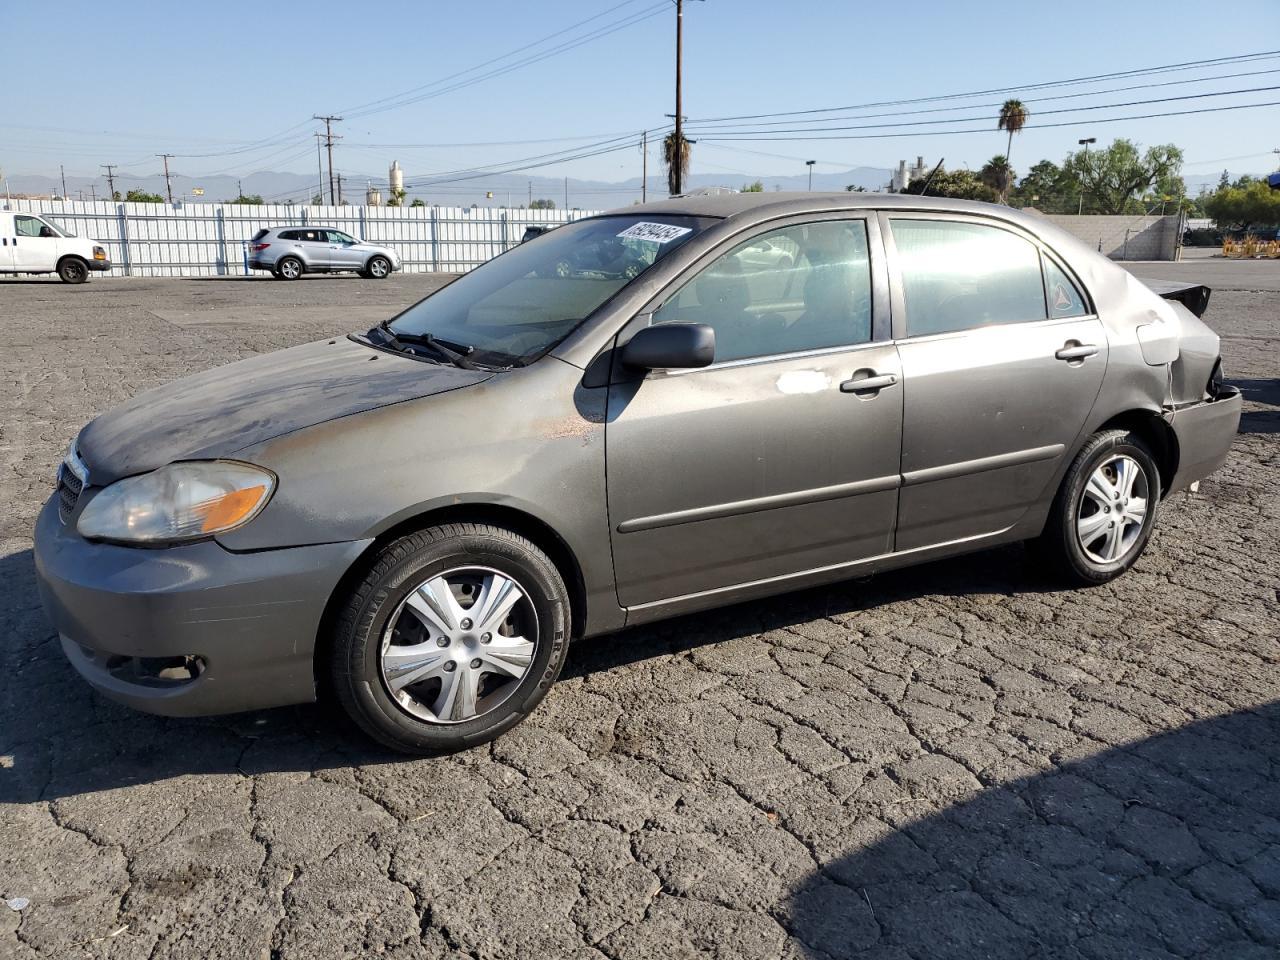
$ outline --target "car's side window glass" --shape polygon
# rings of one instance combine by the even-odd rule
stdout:
[[[298,237],[298,231],[282,231],[279,235],[280,240],[296,240]]]
[[[716,332],[715,361],[719,362],[862,343],[871,340],[871,279],[866,226],[862,220],[833,220],[785,227],[747,240],[712,262],[653,314],[652,323],[675,322],[705,323]]]
[[[1046,297],[1051,318],[1067,318],[1084,316],[1090,313],[1087,304],[1080,290],[1063,270],[1049,257],[1043,256]]]
[[[36,238],[41,237],[45,228],[45,224],[37,218],[29,216],[19,215],[15,215],[15,232],[18,236]]]
[[[315,230],[299,231],[298,238],[305,242],[324,242],[323,232]]]
[[[1004,229],[970,222],[895,218],[890,220],[903,286],[908,337],[959,331],[983,326],[1043,320],[1047,315],[1039,252],[1032,243]]]
[[[354,245],[356,242],[352,237],[342,232],[332,230],[327,232],[327,239],[329,243],[340,244],[350,244]]]

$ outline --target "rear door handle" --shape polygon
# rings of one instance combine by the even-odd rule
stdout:
[[[1082,344],[1077,341],[1068,341],[1063,347],[1056,351],[1054,358],[1065,361],[1081,361],[1098,353],[1098,346],[1091,344]]]
[[[898,378],[896,374],[888,374],[878,375],[872,370],[860,370],[855,373],[854,377],[841,383],[840,388],[841,392],[859,394],[876,394],[882,389],[896,385]],[[858,374],[868,374],[859,378]]]

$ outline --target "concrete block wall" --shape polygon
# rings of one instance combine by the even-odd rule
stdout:
[[[1181,234],[1180,215],[1162,216],[1042,215],[1049,221],[1071,233],[1083,242],[1114,260],[1178,260]]]

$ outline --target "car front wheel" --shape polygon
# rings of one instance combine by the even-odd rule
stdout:
[[[391,542],[380,550],[338,617],[332,648],[332,676],[337,696],[354,721],[373,738],[396,751],[419,754],[459,750],[491,740],[523,720],[545,696],[564,664],[570,635],[570,601],[557,567],[531,541],[509,530],[484,524],[460,523],[432,527]]]
[[[376,279],[385,279],[391,272],[391,263],[386,257],[378,256],[371,258],[363,275],[369,278]]]
[[[1126,572],[1142,555],[1154,529],[1160,497],[1160,477],[1153,455],[1140,437],[1129,431],[1116,429],[1093,434],[1072,463],[1055,498],[1045,530],[1032,546],[1051,570],[1076,583],[1087,585],[1104,583]]]
[[[85,283],[88,278],[88,271],[87,264],[77,257],[69,256],[59,262],[57,269],[58,276],[64,283],[75,284]]]

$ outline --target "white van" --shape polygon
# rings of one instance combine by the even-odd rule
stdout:
[[[66,283],[84,283],[90,271],[107,271],[111,265],[104,247],[89,240],[79,238],[44,217],[0,209],[0,273],[56,273]]]

